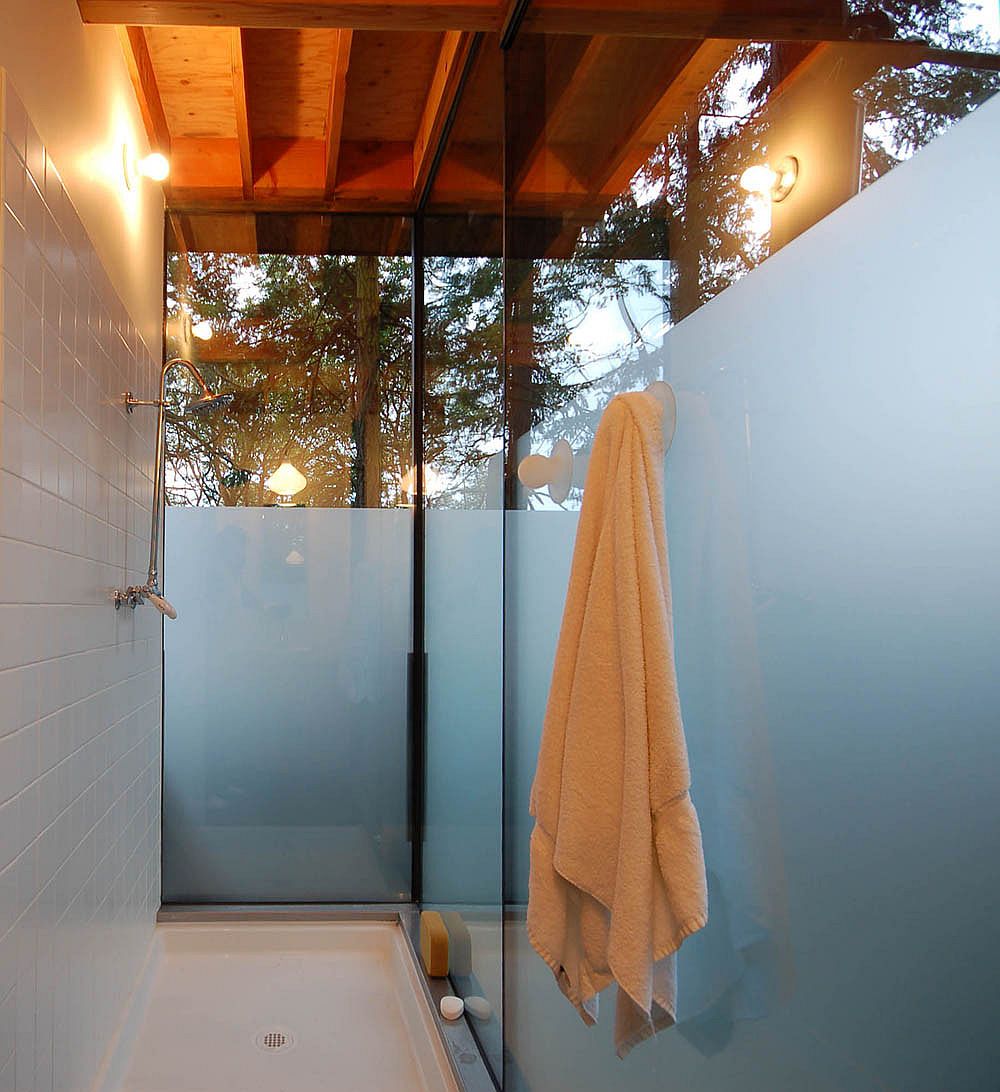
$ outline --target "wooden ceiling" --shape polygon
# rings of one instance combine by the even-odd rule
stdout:
[[[473,36],[467,32],[284,28],[277,29],[127,25],[119,30],[152,146],[170,157],[169,203],[176,208],[257,204],[270,207],[336,207],[346,210],[410,208],[428,179],[431,158],[458,88],[458,78]]]
[[[421,206],[440,211],[497,211],[503,198],[503,70],[500,40],[520,17],[520,32],[545,54],[534,68],[543,76],[537,95],[512,128],[506,153],[510,200],[528,213],[599,214],[695,103],[704,87],[743,40],[771,38],[802,43],[802,57],[819,52],[812,43],[842,41],[850,34],[840,0],[537,0],[523,5],[514,0],[77,0],[84,21],[117,24],[152,147],[170,156],[168,206],[176,213],[294,211],[408,213]]]

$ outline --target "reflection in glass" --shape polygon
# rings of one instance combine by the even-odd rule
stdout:
[[[423,218],[424,458],[435,474],[425,499],[425,633],[427,660],[427,789],[423,900],[442,911],[451,944],[450,988],[466,1000],[469,1022],[495,1080],[503,1080],[502,911],[502,593],[503,519],[502,506],[503,392],[502,131],[502,64],[496,39],[484,36],[473,55],[461,100]]]

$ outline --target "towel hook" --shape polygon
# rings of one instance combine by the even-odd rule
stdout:
[[[550,455],[531,454],[522,459],[518,467],[518,478],[526,488],[536,491],[548,486],[549,496],[557,504],[562,504],[568,496],[572,481],[574,457],[572,449],[567,440],[560,438],[555,444]]]

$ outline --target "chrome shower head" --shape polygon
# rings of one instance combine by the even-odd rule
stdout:
[[[172,620],[177,619],[177,611],[170,602],[156,591],[148,588],[142,592],[144,598],[148,601],[163,615]]]
[[[185,416],[190,415],[201,415],[223,407],[233,401],[234,396],[231,392],[216,394],[207,391],[202,396],[186,404],[184,411]]]

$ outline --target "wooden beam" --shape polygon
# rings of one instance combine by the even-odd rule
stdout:
[[[522,31],[533,33],[594,35],[599,34],[690,39],[716,37],[720,38],[795,41],[842,40],[848,38],[848,29],[842,21],[817,13],[817,4],[802,3],[799,10],[787,0],[767,0],[761,3],[737,6],[729,0],[690,0],[679,7],[660,0],[623,0],[612,5],[605,0],[536,0],[528,9],[522,22]]]
[[[333,199],[336,188],[346,97],[347,75],[349,65],[353,31],[349,29],[338,29],[334,34],[332,65],[332,79],[326,126],[326,165],[324,195],[327,200]]]
[[[467,32],[447,31],[444,36],[416,135],[413,148],[413,190],[419,200],[429,180],[434,161],[446,133],[448,117],[456,101],[461,84],[463,74],[473,43],[473,35]]]
[[[713,39],[698,43],[693,43],[687,60],[658,97],[635,121],[616,143],[609,154],[594,170],[589,179],[589,189],[594,192],[615,196],[625,188],[637,170],[685,114],[697,109],[700,96],[713,77],[739,46],[741,42]]]
[[[989,52],[941,49],[923,42],[907,40],[870,41],[855,37],[856,29],[841,17],[839,4],[807,1],[798,5],[788,0],[773,0],[744,6],[742,11],[729,0],[691,0],[676,8],[660,0],[620,0],[616,4],[603,0],[535,0],[527,8],[522,21],[522,30],[534,33],[587,35],[601,34],[683,39],[714,38],[806,43],[841,42],[851,47],[850,56],[864,57],[866,53],[878,58],[876,66],[891,65],[904,68],[925,62],[973,70],[1000,71],[1000,55]]]
[[[287,28],[330,28],[440,31],[445,30],[498,31],[504,13],[499,0],[77,0],[84,23],[179,26]]]
[[[231,34],[231,53],[232,81],[236,118],[237,137],[239,145],[240,169],[244,199],[252,199],[254,184],[252,150],[250,126],[247,98],[247,88],[244,59],[243,32],[239,29],[232,29]]]
[[[324,139],[256,137],[253,145],[255,182],[252,199],[244,199],[236,138],[175,138],[173,156],[173,192],[170,208],[176,211],[205,207],[216,208],[231,207],[235,212],[274,207],[329,209],[389,208],[405,212],[412,207],[412,145],[408,142],[342,142],[336,199],[329,201],[324,194],[326,155]]]
[[[130,77],[151,149],[170,156],[171,139],[144,31],[140,26],[119,26],[118,32]]]

